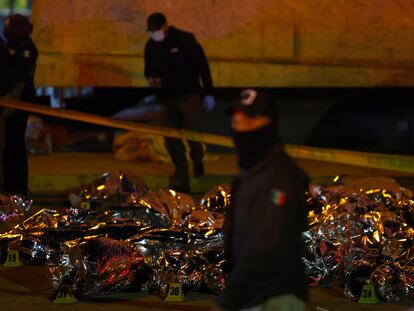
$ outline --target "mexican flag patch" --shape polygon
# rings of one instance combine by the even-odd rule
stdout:
[[[270,201],[275,205],[279,206],[283,206],[286,204],[287,200],[287,196],[285,192],[279,189],[275,188],[273,188],[270,192]]]

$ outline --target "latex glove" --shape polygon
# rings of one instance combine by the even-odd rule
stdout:
[[[216,103],[214,97],[212,95],[208,95],[204,97],[204,106],[207,111],[210,111],[215,107]]]
[[[160,87],[161,89],[161,78],[157,77],[152,77],[152,76],[148,78],[148,83],[150,87],[159,89]]]

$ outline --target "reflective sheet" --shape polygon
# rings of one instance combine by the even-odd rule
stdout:
[[[303,234],[306,246],[303,261],[311,285],[336,282],[345,282],[345,295],[355,301],[359,299],[363,285],[372,282],[377,289],[379,298],[388,301],[398,301],[414,295],[411,283],[411,272],[414,266],[414,254],[412,250],[414,229],[414,203],[411,192],[401,187],[394,181],[388,178],[379,178],[376,183],[387,188],[369,188],[376,184],[374,179],[364,179],[355,183],[343,183],[339,180],[337,185],[325,187],[316,185],[310,185],[308,202],[309,208],[308,218],[310,226],[308,231]],[[404,267],[403,271],[395,267]]]
[[[18,194],[14,195],[9,195],[4,193],[0,193],[0,223],[9,221],[10,219],[14,219],[18,217],[23,216],[31,207],[34,201],[29,198]]]

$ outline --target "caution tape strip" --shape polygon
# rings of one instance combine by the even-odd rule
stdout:
[[[157,135],[167,137],[194,141],[227,147],[234,147],[233,143],[230,137],[224,136],[164,127],[127,121],[119,120],[71,110],[46,107],[38,104],[34,104],[15,100],[3,97],[0,97],[0,105],[11,108],[72,120],[139,132],[145,134]],[[395,171],[407,173],[414,173],[414,156],[392,155],[322,148],[311,147],[295,145],[285,145],[286,153],[295,158],[306,159],[337,163],[378,169]]]
[[[318,148],[294,145],[285,145],[286,152],[293,157],[298,158],[316,160],[335,163],[345,164],[370,168],[395,171],[414,174],[414,156],[391,155],[375,153],[359,152],[334,149]]]
[[[181,129],[171,128],[152,125],[128,121],[120,120],[108,117],[99,116],[91,114],[71,110],[47,107],[42,105],[24,102],[2,97],[0,97],[0,105],[11,108],[23,110],[27,111],[66,119],[94,124],[139,132],[145,134],[149,134],[188,140],[229,147],[234,146],[230,138],[225,136],[188,131]]]

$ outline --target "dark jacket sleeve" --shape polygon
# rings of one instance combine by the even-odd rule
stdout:
[[[13,55],[11,58],[12,65],[11,72],[11,76],[13,88],[7,95],[9,97],[19,99],[27,100],[33,98],[35,95],[34,82],[34,78],[36,67],[36,63],[38,55],[38,51],[33,42],[30,38],[26,38],[17,46]]]
[[[152,57],[151,48],[149,42],[149,40],[146,44],[144,51],[144,74],[147,79],[153,75],[152,61]]]
[[[227,210],[225,219],[223,227],[224,235],[224,253],[225,263],[224,268],[226,273],[230,272],[233,266],[232,249],[232,238],[233,214],[235,196],[234,194],[238,187],[238,178],[234,178],[232,182],[231,187],[231,196],[230,205]]]
[[[192,40],[193,52],[195,56],[195,63],[198,73],[201,78],[202,83],[205,95],[212,95],[213,93],[213,85],[209,64],[203,49],[194,36],[192,36]]]
[[[31,40],[25,40],[16,50],[15,54],[17,66],[15,71],[14,82],[16,83],[23,82],[32,81],[34,77],[34,74],[38,52],[34,45],[31,42]]]
[[[0,69],[1,67],[0,76],[0,96],[4,96],[10,90],[12,86],[12,82],[10,70],[10,56],[6,46],[4,42],[3,42],[0,37]]]

